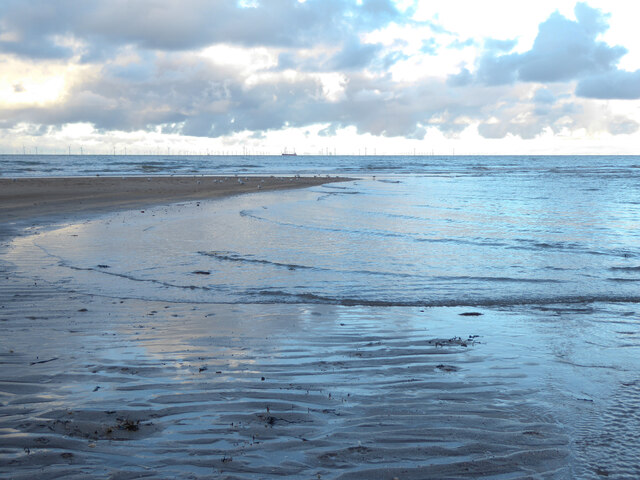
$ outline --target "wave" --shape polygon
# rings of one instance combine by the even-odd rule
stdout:
[[[265,265],[292,270],[309,270],[323,272],[327,272],[343,274],[356,274],[376,276],[403,278],[433,278],[425,275],[419,275],[407,273],[391,272],[367,270],[346,270],[315,266],[302,265],[298,264],[280,262],[245,256],[232,252],[199,251],[198,254],[213,258],[222,261]]]
[[[291,270],[308,270],[329,271],[331,270],[320,267],[315,267],[296,264],[284,263],[267,260],[263,259],[244,256],[231,252],[201,251],[199,251],[198,254],[214,258],[218,260],[232,262],[247,263],[267,265],[284,268]]]
[[[329,184],[321,186],[325,189],[331,189],[342,190],[346,190],[350,188],[350,187],[341,186],[335,185],[330,185]]]
[[[607,256],[625,258],[638,258],[637,252],[624,249],[598,250],[588,248],[588,246],[573,242],[550,242],[519,238],[514,239],[515,245],[490,239],[477,238],[473,239],[451,238],[429,238],[406,232],[397,233],[390,231],[367,229],[357,229],[303,224],[276,220],[264,217],[251,210],[241,210],[240,216],[276,225],[305,230],[342,233],[349,235],[392,238],[399,238],[411,241],[433,243],[449,243],[459,245],[468,245],[486,247],[498,247],[513,250],[537,251],[541,250],[577,253],[596,256]],[[402,218],[418,221],[424,221],[419,217],[413,217],[401,214],[385,214],[385,216]]]
[[[219,164],[221,165],[217,165],[216,169],[225,169],[242,168],[247,169],[251,168],[255,168],[258,169],[263,167],[265,165],[245,164]]]
[[[120,273],[109,270],[111,267],[105,264],[100,264],[93,267],[82,267],[71,264],[61,256],[53,254],[41,245],[34,245],[38,248],[47,256],[51,258],[56,259],[59,266],[65,268],[76,271],[92,272],[136,282],[158,285],[163,287],[180,289],[185,290],[196,290],[205,291],[220,290],[220,287],[211,286],[183,285],[175,284],[152,278],[140,278],[128,273]]]
[[[559,242],[539,241],[527,239],[517,238],[513,240],[518,244],[511,246],[505,248],[516,250],[542,250],[553,251],[578,253],[597,256],[609,256],[627,258],[634,258],[638,256],[636,252],[625,249],[598,250],[592,249],[585,245],[573,242]]]
[[[272,304],[320,304],[346,306],[397,307],[447,307],[470,306],[499,307],[522,306],[566,305],[601,303],[640,303],[640,296],[610,295],[597,295],[545,297],[478,298],[440,299],[375,300],[374,299],[340,296],[329,296],[312,293],[292,293],[280,290],[256,290],[245,291],[247,298],[243,298],[243,303]]]
[[[185,285],[180,285],[167,282],[151,278],[140,278],[130,274],[120,273],[105,270],[105,266],[100,265],[95,268],[91,267],[81,267],[70,265],[63,261],[58,265],[77,271],[84,271],[97,272],[102,274],[121,278],[132,281],[153,284],[165,287],[187,290],[193,290],[210,291],[215,289],[207,286]]]
[[[506,243],[500,242],[496,242],[494,239],[488,240],[479,239],[475,240],[466,240],[459,238],[426,238],[422,237],[413,239],[418,242],[435,243],[450,243],[458,245],[463,245],[480,246],[484,247],[488,246],[493,247],[505,247],[509,248]]]
[[[138,169],[143,171],[144,172],[160,172],[166,169],[167,167],[166,165],[160,164],[142,164],[137,166]]]
[[[457,281],[467,281],[465,280],[488,282],[503,282],[526,283],[556,283],[560,284],[565,282],[560,280],[552,279],[523,278],[507,277],[476,276],[437,276],[432,278],[436,280]]]
[[[332,192],[327,192],[321,195],[316,198],[316,201],[321,201],[326,199],[329,198],[340,195],[356,195],[360,194],[360,192],[354,191],[330,191]]]
[[[345,228],[327,227],[300,224],[291,222],[287,222],[269,219],[258,215],[249,210],[243,210],[239,212],[241,217],[245,217],[264,222],[267,222],[275,225],[288,227],[305,230],[352,234],[365,235],[376,237],[401,238],[411,238],[407,233],[395,233],[386,231],[372,230],[361,230]]]
[[[372,276],[425,279],[439,281],[451,281],[458,282],[473,281],[506,283],[510,282],[515,283],[533,283],[546,284],[553,283],[560,284],[565,283],[561,280],[542,278],[529,278],[478,276],[434,276],[415,273],[407,273],[369,270],[356,270],[336,269],[323,267],[303,265],[292,263],[278,262],[249,256],[245,256],[232,252],[199,251],[198,254],[213,258],[222,261],[242,263],[266,265],[291,270],[306,270],[327,272],[345,274],[356,274]]]

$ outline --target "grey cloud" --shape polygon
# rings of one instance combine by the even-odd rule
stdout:
[[[521,54],[496,55],[492,51],[483,56],[479,62],[477,75],[479,80],[488,85],[497,85],[513,83],[517,80],[540,82],[554,82],[571,80],[611,70],[626,52],[625,48],[619,46],[611,47],[601,41],[597,40],[597,36],[607,30],[607,17],[600,10],[594,9],[583,3],[578,3],[575,8],[576,21],[570,20],[556,12],[541,24],[532,49]]]
[[[513,39],[503,40],[489,38],[484,40],[484,45],[485,49],[495,51],[508,52],[512,50],[517,44],[517,40]]]
[[[467,47],[476,45],[476,42],[471,38],[470,38],[463,41],[459,39],[456,39],[448,45],[449,48],[462,49]]]
[[[481,58],[478,69],[476,74],[479,81],[486,85],[501,85],[514,83],[518,75],[517,71],[519,62],[519,56],[514,54],[499,56],[488,55]]]
[[[345,89],[338,102],[324,99],[322,82],[312,75],[301,74],[288,80],[276,78],[246,85],[243,70],[204,61],[194,56],[175,54],[135,67],[128,73],[125,67],[108,68],[78,81],[72,88],[64,102],[53,106],[6,109],[0,111],[0,126],[7,128],[23,123],[46,128],[59,128],[70,123],[89,122],[98,130],[159,131],[195,136],[216,137],[247,131],[257,135],[286,127],[303,127],[314,124],[327,124],[325,135],[333,135],[340,127],[355,126],[358,132],[392,137],[423,138],[428,126],[435,126],[446,135],[455,135],[474,122],[479,122],[478,133],[489,138],[501,138],[509,134],[532,139],[548,128],[557,131],[584,127],[606,129],[615,134],[633,133],[639,126],[631,120],[620,117],[602,119],[581,111],[582,106],[567,102],[562,90],[553,92],[539,89],[531,100],[522,100],[516,89],[511,98],[503,87],[488,87],[477,85],[454,89],[446,82],[434,79],[417,83],[399,83],[387,75],[375,76],[357,72],[347,74]],[[148,74],[139,74],[136,69],[146,70]],[[494,116],[491,124],[483,120]]]
[[[458,74],[449,75],[447,79],[447,85],[454,87],[460,87],[470,85],[473,81],[473,76],[470,71],[466,68],[462,68]]]
[[[555,103],[528,103],[520,102],[515,98],[508,101],[499,109],[492,111],[492,121],[482,121],[478,127],[479,134],[485,138],[500,139],[510,134],[526,139],[531,139],[547,130],[557,134],[565,130],[572,131],[579,129],[584,129],[590,132],[597,132],[606,131],[614,135],[635,133],[640,129],[640,125],[635,120],[619,115],[615,115],[607,108],[593,104],[585,100],[575,99],[571,101],[566,100],[567,96],[563,94],[555,94]]]
[[[507,124],[501,123],[481,123],[478,127],[479,134],[485,138],[492,139],[498,139],[503,138],[509,133],[509,129]]]
[[[543,82],[568,80],[573,79],[585,74],[590,74],[608,70],[614,67],[618,61],[627,51],[622,47],[610,47],[603,42],[596,40],[597,35],[607,30],[606,16],[598,10],[593,9],[582,3],[577,3],[575,10],[577,21],[568,20],[555,12],[547,21],[540,25],[539,33],[534,43],[532,50],[523,55],[522,63],[519,69],[519,76],[522,80]]]
[[[107,76],[133,82],[140,82],[153,77],[157,68],[155,62],[155,57],[151,55],[145,55],[141,60],[127,65],[118,65],[108,64],[103,67],[103,73]]]
[[[378,55],[381,50],[379,45],[366,44],[364,45],[355,39],[351,39],[336,56],[331,59],[329,70],[344,70],[359,69],[368,66]]]
[[[386,25],[392,21],[400,21],[399,13],[391,0],[305,0],[262,0],[247,9],[230,0],[136,0],[99,0],[88,2],[73,0],[5,0],[0,3],[0,33],[6,34],[0,44],[0,51],[34,59],[68,59],[76,55],[82,63],[107,63],[127,48],[132,48],[142,57],[153,52],[186,52],[216,44],[232,44],[246,47],[263,46],[283,49],[277,69],[290,68],[308,72],[317,71],[349,70],[365,68],[386,69],[401,58],[397,50],[384,51],[380,45],[362,44],[360,34]],[[314,59],[299,55],[298,50],[327,45],[326,51]],[[340,47],[334,56],[325,52]],[[135,73],[127,70],[128,75]]]
[[[334,123],[332,123],[318,132],[319,136],[326,137],[330,137],[334,136],[337,132],[337,127],[339,126]]]
[[[578,24],[580,24],[588,35],[593,36],[604,32],[608,29],[608,25],[607,21],[610,16],[609,14],[603,14],[600,10],[589,7],[586,3],[582,2],[577,3],[574,11]]]
[[[383,71],[387,71],[390,67],[401,60],[405,60],[409,58],[407,55],[397,51],[393,51],[385,55],[381,58],[379,62],[374,62],[374,66],[379,70]]]
[[[242,70],[204,62],[201,58],[177,55],[132,67],[105,67],[99,72],[76,82],[63,102],[50,106],[6,109],[0,110],[0,124],[7,128],[22,123],[60,127],[70,123],[87,122],[99,130],[149,131],[178,132],[186,135],[216,137],[243,131],[259,132],[280,129],[286,126],[301,127],[324,122],[335,128],[352,125],[360,131],[378,135],[422,137],[423,127],[433,117],[448,109],[455,113],[450,118],[455,121],[457,106],[449,101],[445,85],[438,81],[421,84],[399,84],[386,75],[373,77],[363,73],[353,72],[348,75],[344,93],[340,101],[329,101],[323,95],[323,86],[320,80],[310,75],[299,75],[289,80],[280,77],[247,86]]]
[[[396,63],[409,57],[399,50],[404,45],[395,43],[388,50],[379,44],[362,43],[358,37],[348,36],[339,44],[340,48],[335,52],[320,50],[313,57],[307,52],[300,53],[297,49],[288,49],[279,54],[276,67],[271,68],[272,71],[280,71],[288,69],[294,69],[300,72],[352,72],[367,69],[378,72],[385,72]]]
[[[639,130],[640,126],[636,121],[623,117],[616,117],[610,122],[609,127],[609,132],[614,135],[625,134],[633,134]]]
[[[397,16],[398,12],[392,0],[364,0],[362,3],[361,10],[365,15],[369,21],[376,23],[378,18],[383,17],[389,18]]]
[[[516,123],[518,122],[501,121],[503,122],[491,123],[480,123],[478,126],[478,132],[482,137],[490,139],[500,139],[505,137],[509,134],[520,137],[524,139],[532,139],[534,138],[543,132],[546,126],[544,123],[536,122]]]
[[[361,31],[382,26],[397,18],[399,14],[390,0],[366,0],[359,4],[355,1],[329,0],[311,0],[301,3],[296,0],[262,0],[253,8],[242,8],[232,1],[188,0],[177,2],[170,0],[105,0],[90,2],[70,0],[4,0],[0,6],[0,32],[11,34],[16,39],[0,41],[0,51],[36,58],[66,58],[74,54],[69,48],[55,43],[56,37],[69,35],[85,44],[86,59],[102,58],[107,52],[124,45],[132,45],[149,50],[185,50],[202,47],[215,43],[232,43],[247,46],[309,46],[317,43],[319,38],[332,43],[344,38],[345,33]]]
[[[505,103],[502,107],[494,111],[492,117],[492,121],[482,121],[478,126],[478,133],[485,138],[496,139],[503,138],[510,134],[525,139],[533,139],[544,131],[547,127],[556,128],[556,122],[563,116],[562,107],[553,108],[547,105],[543,110],[529,104],[522,103],[515,99],[511,99]]]
[[[576,90],[576,95],[587,98],[606,99],[640,99],[640,69],[633,72],[628,72],[620,70],[613,71],[583,79],[578,83]]]
[[[289,51],[280,53],[278,56],[277,67],[278,70],[283,70],[292,69],[296,67],[300,67],[304,60],[299,57],[295,52]]]
[[[47,44],[43,45],[42,43],[31,40],[24,40],[21,38],[17,41],[0,41],[0,52],[4,52],[34,59],[48,59],[53,58],[57,59],[64,58],[69,58],[73,56],[73,50],[67,47],[56,45],[52,38]]]
[[[561,116],[559,107],[546,106],[541,110],[534,103],[521,101],[517,96],[511,97],[503,96],[500,103],[500,107],[492,109],[491,114],[486,116],[491,119],[482,119],[478,126],[478,132],[483,138],[496,139],[503,138],[510,134],[526,139],[531,139],[542,133],[547,126],[552,125]]]
[[[292,48],[279,54],[277,66],[270,70],[275,71],[280,71],[288,69],[294,69],[301,72],[312,72],[351,71],[369,68],[377,69],[385,68],[402,58],[394,52],[382,56],[382,46],[375,44],[363,44],[356,38],[351,37],[346,39],[337,53],[330,53],[323,51],[314,56],[310,56],[306,53],[302,54]]]
[[[536,116],[542,117],[547,116],[553,111],[553,107],[557,100],[556,96],[547,88],[539,88],[535,93],[533,97],[534,108],[534,112]]]
[[[60,11],[73,10],[73,2],[62,0],[58,2],[48,2],[40,0],[32,6],[29,1],[5,0],[0,3],[0,34],[4,34],[5,39],[0,42],[0,51],[36,59],[55,58],[69,58],[73,53],[72,49],[59,44],[55,39],[56,35],[60,35],[68,32],[69,26],[66,18],[60,15]],[[54,24],[51,19],[57,19]]]
[[[556,99],[555,95],[547,88],[540,88],[534,93],[533,101],[538,104],[551,104],[555,103]]]
[[[596,41],[596,36],[606,28],[603,15],[593,9],[577,7],[578,20],[573,22],[555,14],[543,26],[532,51],[524,54],[498,54],[511,50],[510,41],[496,41],[479,63],[477,77],[465,67],[445,81],[432,78],[416,83],[394,81],[385,69],[403,57],[396,47],[361,44],[357,29],[383,24],[396,14],[389,1],[344,2],[336,0],[272,0],[260,2],[257,8],[238,9],[231,1],[185,0],[189,11],[200,4],[202,20],[171,9],[161,15],[183,15],[176,26],[163,32],[169,21],[156,12],[145,12],[141,5],[151,8],[150,0],[135,2],[116,0],[109,3],[77,2],[77,17],[64,20],[58,27],[38,30],[17,21],[17,32],[32,31],[42,41],[67,32],[86,41],[85,58],[103,58],[104,64],[99,72],[79,78],[63,101],[54,105],[0,110],[0,125],[7,127],[25,122],[43,128],[58,128],[70,123],[87,122],[99,130],[160,131],[213,138],[247,130],[255,135],[289,126],[300,127],[322,123],[327,124],[326,135],[333,135],[340,127],[353,126],[361,133],[423,139],[426,126],[435,126],[447,135],[455,135],[472,123],[480,122],[479,131],[484,137],[501,138],[509,134],[532,138],[549,128],[555,131],[589,125],[589,117],[564,98],[561,85],[537,90],[532,98],[521,100],[521,94],[503,85],[525,79],[529,68],[538,76],[546,78],[580,76],[579,91],[585,96],[610,95],[612,89],[595,82],[612,82],[618,94],[636,95],[637,73],[625,75],[608,71],[620,52]],[[281,52],[277,66],[257,83],[247,84],[244,70],[217,64],[182,50],[222,39],[244,45],[278,45]],[[585,57],[558,72],[549,72],[547,66],[534,63],[537,55],[558,45],[551,35],[568,22],[583,35],[575,39]],[[323,84],[310,73],[340,71],[346,80],[345,90],[338,100],[328,101],[323,95]],[[110,62],[111,51],[132,44],[146,48],[134,50],[140,62],[123,65]],[[116,25],[123,14],[110,4],[129,9],[128,14],[139,13],[145,21],[137,33],[130,24]],[[617,134],[632,132],[639,126],[626,118],[616,118],[602,128]],[[314,59],[301,55],[300,48],[317,45],[317,37],[334,50],[318,48]],[[292,79],[277,73],[289,67],[300,72]],[[4,14],[12,4],[16,16],[18,1],[8,0],[0,8]],[[79,27],[82,18],[101,24]],[[94,18],[96,6],[104,10],[104,17]],[[153,5],[168,6],[167,0],[156,0]],[[9,28],[5,16],[0,21],[2,28]],[[560,52],[554,58],[559,62],[567,52]],[[263,15],[264,24],[256,21],[254,15]],[[60,0],[60,5],[72,5],[71,0]],[[286,12],[287,8],[301,8],[296,13]],[[561,119],[572,114],[572,124]],[[256,22],[254,31],[250,31],[250,21]],[[209,26],[205,29],[198,27],[202,21]],[[301,32],[299,26],[307,26],[309,31]],[[44,17],[56,14],[45,10]],[[323,11],[323,19],[313,16]],[[492,117],[496,119],[490,123],[483,120]],[[29,17],[36,25],[41,20]],[[194,32],[183,31],[189,25]]]

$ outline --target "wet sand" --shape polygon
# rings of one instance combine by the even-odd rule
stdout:
[[[325,479],[523,478],[571,478],[575,472],[572,445],[580,439],[561,416],[568,405],[585,403],[550,377],[560,367],[550,365],[550,339],[558,338],[555,330],[538,334],[525,317],[506,312],[460,308],[421,309],[318,305],[266,305],[171,302],[94,295],[73,289],[67,278],[43,281],[26,248],[10,263],[1,252],[12,248],[10,239],[0,246],[0,474],[4,478],[302,478]],[[139,195],[125,200],[88,200],[78,208],[118,208],[168,197]],[[4,208],[4,218],[26,218],[39,207],[25,202]],[[39,199],[51,213],[64,204],[79,222],[84,216],[76,211],[72,200]],[[283,188],[322,180],[308,179],[273,185]],[[591,466],[589,473],[609,473],[602,463]],[[176,196],[201,195],[190,186]],[[528,342],[521,341],[527,328]]]
[[[4,335],[1,362],[0,474],[16,478],[106,478],[272,478],[373,479],[474,478],[503,475],[507,478],[566,478],[569,438],[551,415],[528,404],[531,390],[514,388],[511,370],[487,372],[501,365],[481,350],[484,339],[468,337],[469,325],[456,327],[465,336],[439,337],[424,331],[377,323],[382,320],[353,314],[348,307],[173,304],[80,296],[49,286],[34,291],[11,281],[14,297],[0,313]]]

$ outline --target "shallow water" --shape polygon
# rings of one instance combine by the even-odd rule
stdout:
[[[595,189],[593,176],[534,176],[397,176],[326,185],[302,191],[266,193],[211,202],[195,202],[110,215],[78,225],[39,234],[34,244],[53,278],[69,275],[86,291],[120,295],[134,290],[136,298],[227,303],[314,303],[387,306],[508,305],[601,302],[637,303],[640,299],[640,211],[638,179],[612,178]],[[22,256],[19,244],[30,240],[17,240],[15,255]]]

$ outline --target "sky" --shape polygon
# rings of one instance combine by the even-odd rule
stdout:
[[[640,41],[637,36],[640,2],[625,0],[550,1],[476,0],[111,0],[1,0],[0,5],[0,153],[75,153],[184,154],[223,153],[278,154],[285,149],[302,154],[640,154]]]

